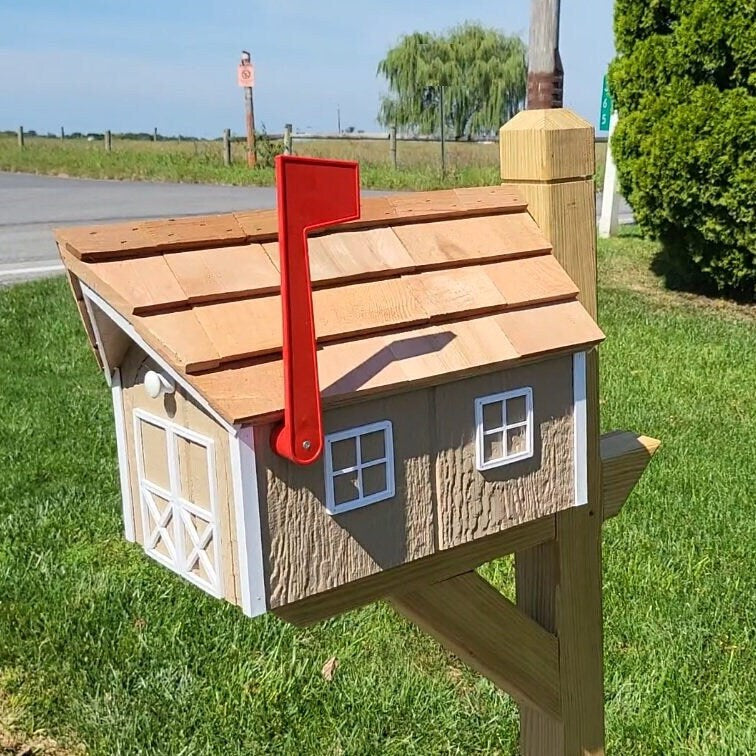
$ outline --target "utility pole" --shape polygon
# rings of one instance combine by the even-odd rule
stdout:
[[[247,140],[247,161],[249,167],[255,167],[256,163],[256,143],[254,117],[253,95],[254,77],[254,69],[251,61],[251,57],[249,51],[242,51],[241,56],[241,61],[238,67],[238,84],[244,88],[245,92],[245,108]]]
[[[341,134],[341,125],[340,110],[340,106],[337,106],[337,132],[340,136]]]
[[[529,36],[527,95],[527,109],[563,108],[563,81],[564,75],[559,52],[560,8],[561,0],[532,0]]]

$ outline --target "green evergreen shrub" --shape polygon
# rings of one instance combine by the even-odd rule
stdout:
[[[756,0],[615,0],[615,30],[617,57],[610,68],[610,85],[620,117],[612,144],[622,190],[644,232],[659,239],[664,247],[655,267],[665,275],[669,286],[753,301],[756,288]]]

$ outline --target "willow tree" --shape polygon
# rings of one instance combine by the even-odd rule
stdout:
[[[440,123],[441,86],[443,90],[445,124],[456,139],[494,132],[522,107],[525,98],[527,72],[524,43],[517,36],[508,36],[496,30],[469,23],[454,28],[444,35],[417,32],[403,37],[378,65],[378,71],[388,82],[389,94],[382,97],[378,118],[381,124],[400,128],[414,133],[429,134],[437,130]]]

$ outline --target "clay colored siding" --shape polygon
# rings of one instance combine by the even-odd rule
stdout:
[[[216,506],[218,542],[213,544],[213,548],[219,551],[221,590],[224,597],[232,603],[240,603],[236,530],[233,501],[233,488],[229,457],[228,434],[223,428],[178,387],[172,395],[151,399],[143,387],[144,376],[148,370],[162,371],[137,345],[132,345],[120,367],[122,380],[126,438],[129,464],[129,477],[134,513],[136,541],[144,545],[144,531],[136,462],[136,453],[134,431],[134,410],[139,409],[213,440],[216,492]],[[194,491],[198,501],[207,500],[205,459],[203,454],[191,454],[191,444],[178,443],[178,449],[182,491]],[[149,432],[143,436],[145,461],[155,477],[167,469],[165,447],[159,443],[150,444]]]
[[[436,446],[435,479],[439,524],[438,543],[441,550],[473,540],[572,506],[574,497],[572,398],[572,357],[566,356],[440,386],[435,389],[435,432]],[[533,393],[533,457],[482,471],[476,470],[474,404],[476,398],[530,386]]]
[[[429,391],[417,391],[333,410],[324,414],[325,432],[329,433],[389,419],[393,425],[396,493],[394,497],[341,514],[331,515],[326,512],[323,459],[310,466],[297,466],[274,454],[270,447],[270,426],[256,427],[255,442],[262,514],[264,551],[268,554],[269,602],[270,607],[281,606],[425,556],[434,552],[434,533],[430,449],[431,416]]]

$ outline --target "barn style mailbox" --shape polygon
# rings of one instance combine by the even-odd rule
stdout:
[[[249,617],[272,611],[297,625],[313,622],[382,597],[517,699],[521,706],[523,753],[599,753],[603,748],[600,527],[604,518],[617,512],[658,444],[625,431],[598,437],[597,346],[604,337],[596,321],[593,131],[567,110],[523,112],[501,130],[503,186],[360,199],[356,164],[285,156],[277,159],[277,210],[59,230],[56,238],[87,333],[112,391],[126,537],[151,558],[215,597],[238,604]],[[517,607],[473,572],[488,559],[514,552],[517,558]]]

